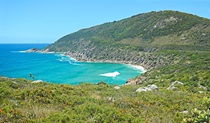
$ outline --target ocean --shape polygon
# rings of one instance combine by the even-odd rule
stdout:
[[[47,46],[49,44],[0,44],[0,76],[8,77],[13,78],[24,78],[30,80],[41,80],[47,82],[59,84],[68,84],[75,85],[79,84],[83,82],[96,83],[101,82],[105,82],[108,84],[116,85],[120,85],[124,84],[127,80],[143,73],[142,69],[138,69],[130,65],[122,64],[111,63],[79,62],[64,55],[60,53],[27,53],[23,51],[27,50],[31,48],[36,48],[41,49]],[[34,77],[32,79],[31,75]]]

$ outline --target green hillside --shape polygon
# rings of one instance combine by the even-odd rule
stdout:
[[[151,12],[137,15],[118,21],[111,22],[85,29],[79,31],[65,36],[46,48],[48,51],[56,51],[67,52],[66,54],[81,61],[108,61],[141,65],[146,68],[148,72],[134,79],[129,79],[128,84],[155,83],[161,85],[167,85],[172,82],[177,80],[182,82],[191,86],[198,86],[203,85],[210,90],[210,67],[210,53],[209,55],[210,47],[210,20],[193,15],[175,11],[161,11],[159,12]]]
[[[83,49],[84,50],[90,50],[93,52],[98,48],[97,46],[103,47],[106,49],[112,49],[109,47],[115,47],[132,50],[139,51],[150,51],[168,49],[179,49],[198,50],[206,48],[206,50],[209,50],[210,42],[209,40],[210,36],[210,20],[193,15],[175,11],[161,11],[159,12],[151,12],[137,15],[118,21],[107,23],[78,31],[74,33],[65,36],[60,39],[50,46],[48,47],[50,51],[78,51],[84,53]],[[95,45],[97,48],[93,49]]]
[[[157,52],[162,51],[168,50],[197,51],[210,51],[210,20],[193,15],[175,11],[161,11],[159,12],[153,12],[141,14],[128,18],[118,21],[107,23],[78,31],[74,33],[64,36],[54,43],[45,49],[49,51],[69,52],[69,55],[79,60],[84,61],[88,60],[93,61],[97,60],[98,61],[118,61],[127,63],[131,63],[141,65],[147,68],[152,68],[166,64],[171,63],[172,60],[167,60],[174,56],[167,56],[163,57],[158,55]],[[166,63],[162,61],[167,61]]]

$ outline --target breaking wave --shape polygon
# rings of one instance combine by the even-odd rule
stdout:
[[[110,77],[115,77],[120,74],[118,71],[114,71],[116,72],[108,73],[100,74],[101,76]]]
[[[69,57],[62,54],[56,54],[57,57],[59,57],[59,59],[57,59],[58,61],[63,62],[68,62],[69,64],[76,65],[81,65],[79,64],[78,64],[76,60],[72,59]]]

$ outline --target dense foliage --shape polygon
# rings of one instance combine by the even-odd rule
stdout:
[[[194,114],[190,112],[185,114],[183,111],[190,111],[197,107],[200,110],[206,110],[206,105],[202,105],[203,97],[210,97],[209,93],[205,92],[201,94],[189,92],[185,90],[185,86],[180,90],[176,91],[172,90],[168,90],[161,86],[158,91],[136,92],[136,89],[140,86],[123,86],[119,89],[114,89],[114,86],[108,85],[103,83],[97,84],[82,83],[82,84],[76,86],[66,85],[59,85],[47,83],[35,83],[22,79],[14,79],[0,78],[0,122],[82,122],[123,122],[160,122],[164,123],[173,122],[180,122],[184,119],[190,119]]]
[[[88,50],[93,51],[98,50],[98,48],[90,50],[89,48],[99,47],[103,47],[108,50],[113,47],[138,51],[153,51],[152,49],[160,50],[163,49],[169,49],[173,48],[178,49],[198,49],[202,46],[203,49],[209,50],[210,42],[209,43],[210,33],[210,20],[193,15],[175,11],[161,11],[159,12],[151,12],[137,15],[118,21],[107,23],[78,31],[74,33],[65,36],[61,38],[52,45],[48,47],[49,50],[56,51],[79,51],[84,54]],[[102,51],[97,54],[101,56]],[[104,49],[103,52],[107,52]]]
[[[160,66],[147,72],[146,73],[135,78],[134,81],[139,84],[143,84],[141,83],[144,82],[144,84],[150,84],[154,83],[158,85],[166,87],[167,86],[171,84],[171,82],[178,81],[180,81],[187,85],[189,85],[188,88],[189,91],[197,92],[201,90],[204,88],[209,91],[210,91],[210,53],[202,51],[203,52],[196,51],[192,51],[188,52],[184,51],[163,51],[165,52],[160,52],[158,53],[164,55],[162,56],[169,55],[174,55],[174,62],[173,64],[169,64],[162,66]]]
[[[204,106],[206,106],[203,110],[197,109],[198,108],[193,109],[191,113],[192,113],[192,114],[191,118],[186,118],[182,121],[184,121],[184,123],[209,123],[210,121],[210,98],[204,97],[203,102],[202,102]]]

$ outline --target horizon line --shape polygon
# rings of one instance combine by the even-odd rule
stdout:
[[[27,43],[14,43],[16,42],[12,43],[1,43],[0,41],[0,44],[53,44],[51,43],[29,43],[31,42]]]

